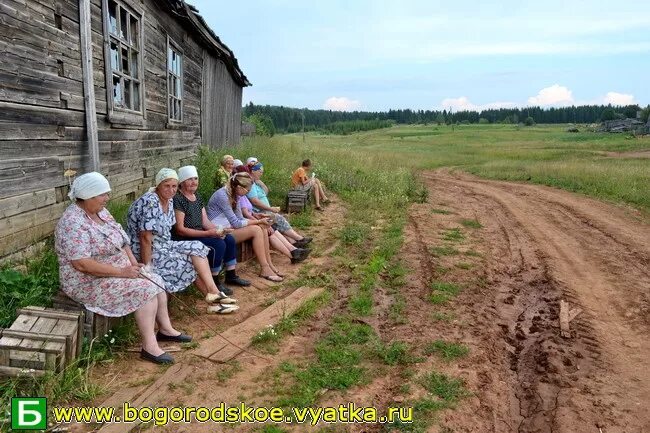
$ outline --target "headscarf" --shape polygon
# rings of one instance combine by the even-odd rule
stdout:
[[[239,159],[234,159],[233,164],[233,169],[237,169],[236,168],[243,165],[243,162]]]
[[[178,169],[178,177],[179,183],[180,183],[186,180],[194,177],[198,178],[198,172],[196,167],[191,165],[187,165],[189,166],[184,166]]]
[[[77,177],[73,182],[68,195],[72,201],[79,199],[86,200],[103,194],[112,191],[108,181],[104,176],[97,172],[90,172]]]
[[[262,164],[258,162],[259,163],[257,163],[251,167],[251,171],[258,171],[262,169],[263,169],[263,164]]]
[[[150,188],[148,192],[153,192],[159,184],[168,179],[173,179],[177,180],[179,179],[178,175],[174,169],[167,168],[160,169],[155,178],[155,187]]]
[[[256,157],[249,157],[247,160],[247,165],[252,165],[257,164],[258,160]]]

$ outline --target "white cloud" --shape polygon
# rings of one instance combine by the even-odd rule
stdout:
[[[603,100],[603,104],[609,104],[622,106],[627,105],[632,105],[637,103],[633,95],[629,94],[623,94],[615,92],[608,92],[605,96]]]
[[[357,100],[352,100],[346,97],[329,97],[325,102],[323,106],[326,110],[341,111],[349,111],[358,110],[362,104]]]
[[[448,109],[450,108],[454,111],[481,111],[489,109],[508,108],[513,108],[517,106],[517,104],[513,102],[495,102],[479,105],[473,104],[465,95],[458,98],[445,98],[440,104],[441,109]]]
[[[530,97],[528,99],[528,104],[531,106],[567,106],[575,104],[575,102],[571,91],[566,87],[555,84],[551,86],[540,90],[536,96]]]

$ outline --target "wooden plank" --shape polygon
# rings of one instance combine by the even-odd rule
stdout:
[[[74,312],[58,311],[54,311],[49,309],[45,309],[45,307],[35,307],[32,306],[17,310],[17,313],[28,316],[32,316],[49,318],[69,320],[75,321],[78,319],[79,313]]]
[[[184,380],[187,375],[192,372],[192,367],[181,364],[175,364],[166,370],[164,374],[153,383],[143,390],[142,387],[133,387],[123,391],[120,396],[119,404],[125,401],[129,401],[132,407],[136,407],[153,406],[161,400],[168,392],[168,384],[173,383],[178,383]],[[97,433],[129,433],[141,423],[122,423],[106,424],[99,429]],[[122,403],[118,405],[118,401],[111,399],[108,403],[116,408],[116,415],[121,415],[122,407]]]
[[[565,338],[571,338],[570,323],[574,318],[582,312],[581,308],[571,309],[569,303],[561,299],[560,304],[560,312],[559,317],[561,336]]]
[[[32,106],[23,104],[0,101],[0,121],[17,122],[72,126],[84,127],[84,113],[70,110]]]
[[[52,189],[43,190],[2,199],[0,199],[0,219],[16,215],[56,203],[55,188],[50,188]]]
[[[32,377],[40,377],[46,374],[46,370],[41,370],[27,371],[23,368],[13,367],[2,365],[0,365],[0,376],[15,377],[27,376]]]
[[[83,85],[86,119],[87,139],[92,171],[100,171],[100,161],[99,157],[97,123],[93,75],[93,68],[91,34],[91,29],[90,25],[91,17],[90,3],[85,1],[80,3],[80,8],[79,13],[80,19],[79,23],[80,31],[80,47],[82,63],[83,79]]]
[[[46,238],[51,235],[59,219],[54,220],[31,228],[30,229],[14,233],[0,233],[0,257],[16,252]]]
[[[316,289],[302,287],[297,289],[285,298],[276,302],[259,313],[232,327],[221,334],[203,341],[200,347],[192,351],[192,354],[209,359],[215,362],[226,362],[241,353],[243,348],[249,346],[252,339],[259,331],[269,324],[277,323],[284,316],[290,314],[306,301],[319,295],[324,289],[320,288]]]
[[[9,217],[0,219],[0,235],[23,231],[50,221],[58,220],[70,203],[68,202],[61,202],[45,207],[26,212]]]
[[[56,335],[44,334],[36,332],[28,331],[19,331],[7,329],[2,331],[2,335],[8,337],[24,339],[27,338],[39,341],[46,342],[66,343],[66,338],[61,335]]]
[[[4,160],[0,160],[0,198],[24,194],[31,191],[44,189],[48,187],[64,185],[67,181],[63,178],[63,164],[56,158],[37,158]]]
[[[61,137],[61,129],[56,125],[34,125],[30,123],[16,122],[0,122],[0,136],[2,140],[0,143],[4,151],[4,141],[15,140],[59,140]]]

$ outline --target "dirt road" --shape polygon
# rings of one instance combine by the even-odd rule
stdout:
[[[478,220],[482,226],[470,239],[483,257],[478,272],[487,284],[461,295],[455,308],[456,323],[467,323],[464,329],[448,325],[438,332],[452,334],[470,344],[474,356],[460,368],[476,398],[445,417],[445,422],[457,431],[510,432],[650,432],[650,230],[650,226],[636,218],[633,212],[573,194],[540,186],[481,180],[468,175],[437,171],[422,175],[429,190],[429,203],[412,206],[405,250],[410,266],[417,270],[419,281],[412,289],[439,277],[434,270],[444,259],[430,259],[427,250],[440,243],[440,231],[459,226],[462,218]],[[561,338],[558,319],[560,299],[583,311],[570,323],[572,338]],[[441,206],[449,212],[438,211]]]

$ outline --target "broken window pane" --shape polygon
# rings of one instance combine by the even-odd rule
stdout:
[[[113,75],[113,102],[115,106],[123,107],[123,100],[121,88],[121,82],[120,84],[121,79],[118,75]]]
[[[111,1],[109,1],[109,32],[115,35],[117,35],[117,6],[115,2]]]
[[[122,8],[120,8],[120,38],[125,39],[123,40],[128,40],[128,28],[129,22],[128,18],[129,16],[127,12],[127,11]]]
[[[119,61],[118,46],[116,42],[111,41],[110,46],[110,59],[111,69],[114,70],[119,71]]]

